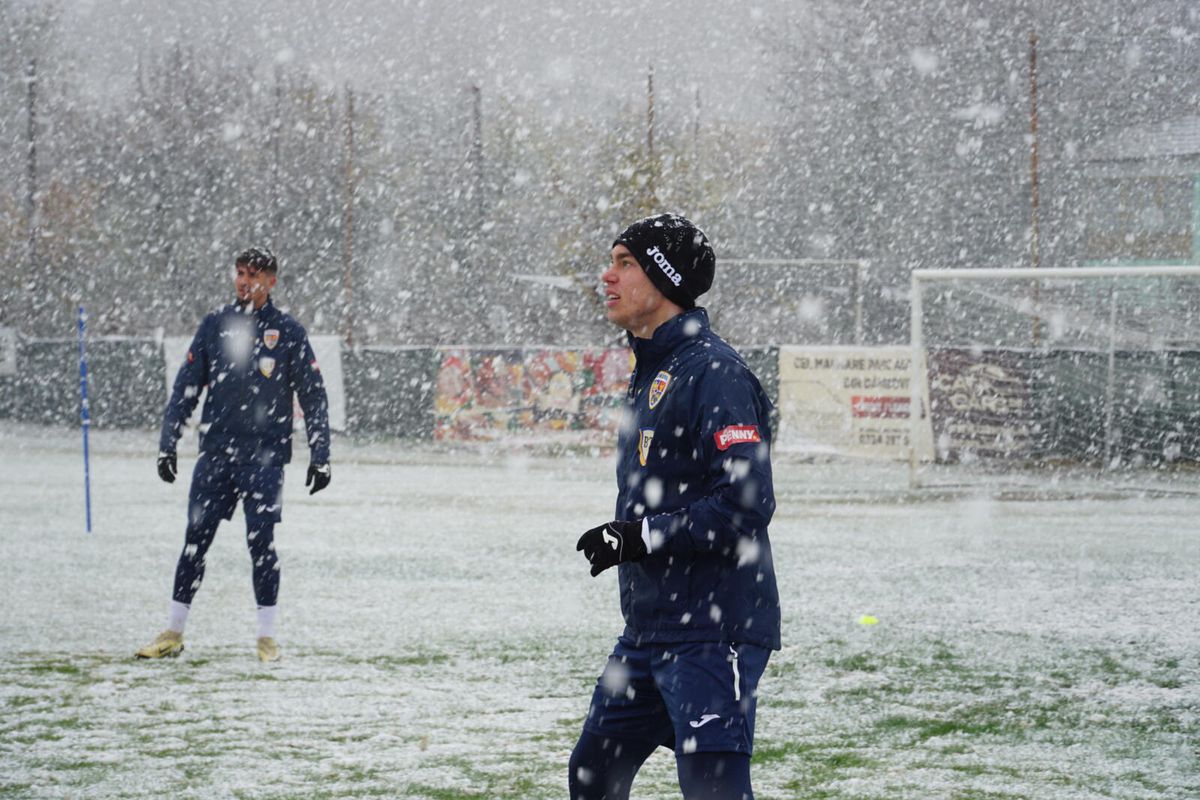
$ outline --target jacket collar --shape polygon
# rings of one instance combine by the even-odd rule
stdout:
[[[253,309],[249,310],[248,315],[261,319],[265,319],[271,317],[276,312],[272,299],[268,296],[267,300],[261,308],[255,310]],[[230,307],[236,313],[248,314],[244,306],[238,302],[234,302]]]
[[[701,307],[696,307],[680,314],[663,323],[655,330],[650,339],[635,338],[631,332],[626,334],[638,364],[653,364],[660,361],[684,343],[707,331],[710,325],[706,310]]]

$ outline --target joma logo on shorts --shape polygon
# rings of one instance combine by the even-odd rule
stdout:
[[[675,269],[661,252],[658,246],[646,250],[646,254],[652,257],[656,264],[674,285],[677,287],[682,283],[682,276]]]

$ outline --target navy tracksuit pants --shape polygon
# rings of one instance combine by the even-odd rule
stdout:
[[[195,465],[189,496],[185,545],[178,561],[172,599],[185,604],[191,603],[203,579],[206,555],[221,520],[231,519],[239,501],[243,504],[247,533],[247,542],[252,562],[254,590],[258,606],[275,606],[279,585],[279,566],[273,540],[274,525],[281,520],[283,466],[235,463],[219,455],[202,453]]]

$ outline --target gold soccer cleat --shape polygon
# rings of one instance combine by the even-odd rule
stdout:
[[[280,657],[280,651],[278,645],[272,637],[259,637],[257,640],[257,650],[258,656],[261,662],[266,663],[277,661]]]
[[[184,650],[182,638],[182,633],[170,630],[165,630],[157,636],[153,642],[137,651],[134,656],[139,659],[159,659],[167,657],[178,657]]]

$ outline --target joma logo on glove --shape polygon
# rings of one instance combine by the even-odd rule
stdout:
[[[646,254],[652,257],[657,265],[673,284],[677,287],[682,283],[682,277],[661,252],[658,246],[647,249]]]
[[[762,442],[757,426],[753,425],[731,425],[714,433],[714,439],[718,450],[723,451],[735,444]]]
[[[606,528],[602,533],[603,540],[614,550],[618,550],[619,539],[611,534]]]

